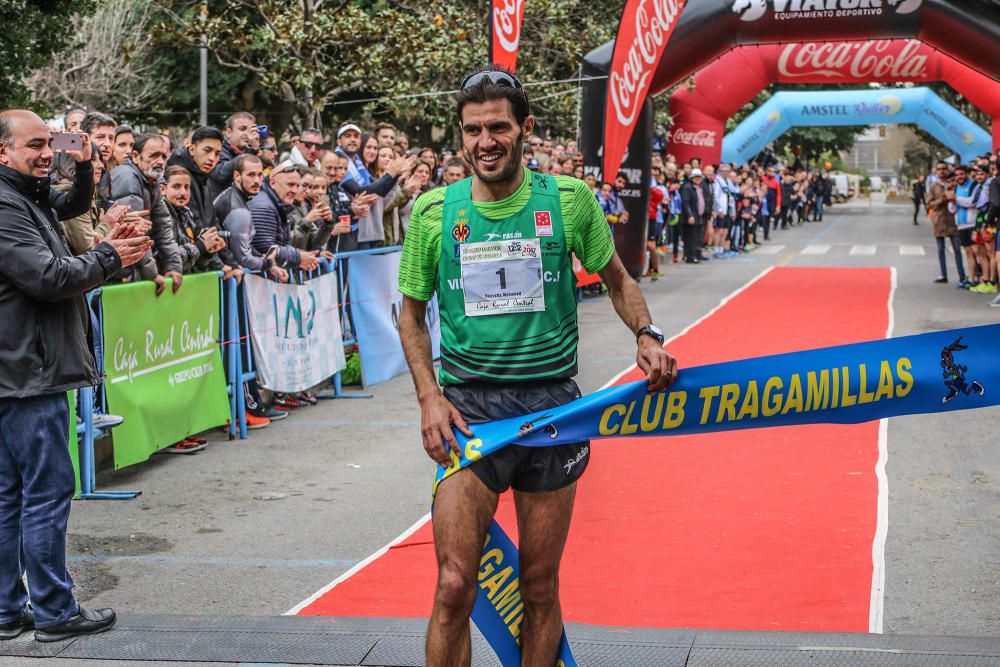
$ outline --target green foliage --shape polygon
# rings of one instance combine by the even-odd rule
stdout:
[[[95,6],[94,0],[3,0],[0,4],[0,24],[6,26],[0,45],[0,108],[29,107],[41,111],[47,111],[44,100],[34,100],[23,79],[34,70],[48,63],[53,54],[71,44],[74,36],[72,16],[91,12]]]
[[[401,0],[375,0],[331,3],[320,0],[211,0],[204,22],[191,0],[157,0],[169,17],[162,32],[178,52],[194,52],[203,33],[216,68],[220,65],[242,74],[229,80],[237,99],[229,98],[229,110],[244,108],[248,91],[256,112],[263,106],[294,128],[329,125],[348,117],[386,120],[411,129],[422,139],[430,139],[432,127],[447,128],[454,124],[453,92],[465,73],[486,61],[489,3],[485,0],[459,0],[449,4]],[[624,2],[591,4],[580,0],[536,0],[526,3],[519,59],[519,74],[528,84],[576,78],[583,54],[612,37]],[[542,126],[555,135],[575,134],[579,85],[571,82],[529,87],[529,96]],[[181,91],[170,91],[180,101]]]

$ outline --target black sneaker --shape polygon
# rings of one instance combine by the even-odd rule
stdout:
[[[25,631],[34,629],[34,615],[32,611],[28,610],[22,614],[20,618],[14,621],[0,625],[0,641],[14,639]]]
[[[103,632],[111,629],[116,621],[116,614],[112,609],[108,608],[92,611],[80,607],[78,613],[60,624],[43,629],[36,629],[34,635],[35,639],[40,642],[51,642],[60,641],[78,636]]]
[[[940,276],[933,281],[933,282],[939,284],[943,284],[948,282],[946,277]]]

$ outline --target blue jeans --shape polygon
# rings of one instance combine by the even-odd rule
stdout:
[[[20,399],[0,398],[0,623],[14,622],[26,608],[29,598],[22,581],[22,573],[26,571],[31,592],[30,601],[35,614],[36,627],[43,628],[59,624],[78,612],[78,605],[72,593],[73,582],[66,568],[66,535],[71,503],[75,488],[74,472],[68,448],[69,426],[69,404],[65,393]]]
[[[947,278],[946,249],[945,239],[949,238],[953,249],[959,282],[966,280],[961,247],[958,235],[952,235],[948,237],[936,237],[937,246],[941,277]]]

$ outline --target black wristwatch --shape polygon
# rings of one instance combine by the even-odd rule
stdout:
[[[652,324],[650,324],[643,327],[636,332],[637,343],[641,336],[647,335],[657,340],[660,345],[664,344],[665,338],[662,330],[658,327]]]

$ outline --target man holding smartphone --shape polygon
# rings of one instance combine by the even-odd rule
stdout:
[[[119,223],[102,242],[84,254],[73,257],[59,228],[58,219],[82,214],[90,207],[94,188],[89,137],[83,136],[80,150],[64,153],[76,163],[72,189],[60,193],[50,188],[49,170],[53,159],[50,131],[41,118],[27,110],[0,111],[0,318],[5,323],[0,329],[0,517],[0,640],[9,640],[33,628],[37,641],[54,641],[111,629],[116,617],[112,609],[92,611],[81,608],[72,594],[73,580],[66,568],[66,531],[76,482],[68,448],[70,413],[67,391],[100,382],[88,337],[90,321],[85,295],[123,267],[136,263],[152,246],[148,236],[136,236],[133,224]],[[26,571],[30,595],[21,581]]]

